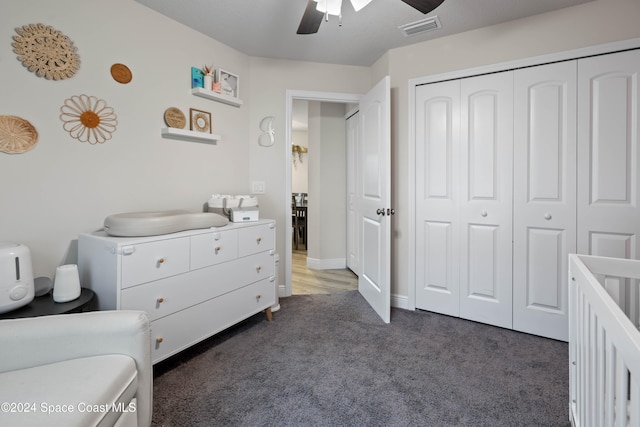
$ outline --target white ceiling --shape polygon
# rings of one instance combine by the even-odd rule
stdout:
[[[375,0],[356,13],[348,0],[343,0],[343,24],[339,27],[337,17],[331,15],[328,22],[323,21],[317,34],[297,36],[296,31],[308,0],[135,0],[140,3],[246,54],[252,56],[350,65],[369,66],[390,49],[559,9],[588,2],[593,0],[447,0],[432,12],[424,15],[400,0]],[[437,14],[442,27],[433,31],[406,38],[398,26],[418,21]]]

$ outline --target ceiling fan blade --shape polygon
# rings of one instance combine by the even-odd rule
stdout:
[[[437,8],[440,4],[444,2],[444,0],[401,0],[424,14],[426,14]]]
[[[317,33],[320,25],[324,17],[324,13],[317,10],[317,3],[313,0],[309,0],[306,8],[299,25],[297,32],[297,34],[312,34]]]

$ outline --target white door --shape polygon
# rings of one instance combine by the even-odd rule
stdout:
[[[578,65],[578,142],[578,253],[636,259],[640,256],[640,177],[638,169],[640,165],[640,85],[640,51],[636,50],[579,60]]]
[[[390,322],[390,230],[391,226],[390,145],[390,78],[387,76],[382,80],[368,93],[362,97],[359,104],[360,126],[360,134],[358,148],[358,168],[361,172],[360,224],[360,260],[359,291],[386,324]]]
[[[514,75],[514,203],[513,329],[560,340],[568,341],[568,291],[567,287],[568,267],[568,254],[576,252],[576,97],[577,61],[570,61],[518,70]]]
[[[460,198],[459,202],[460,230],[460,317],[507,328],[512,328],[512,212],[513,162],[513,72],[503,72],[461,80],[460,151]]]
[[[346,179],[347,191],[347,226],[346,224],[347,238],[346,246],[347,252],[346,266],[357,275],[359,275],[359,218],[358,201],[359,197],[356,191],[361,187],[358,185],[359,179],[359,174],[357,166],[357,149],[359,122],[359,117],[358,112],[356,112],[347,118],[346,123],[346,153],[347,175]]]
[[[459,241],[458,204],[460,83],[459,79],[447,82],[423,85],[417,88],[415,100],[416,176],[416,307],[422,309],[453,316],[459,316]]]

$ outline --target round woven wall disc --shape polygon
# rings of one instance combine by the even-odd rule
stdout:
[[[164,115],[165,123],[170,127],[183,129],[186,124],[186,118],[183,112],[179,109],[175,107],[171,107],[166,109]]]
[[[132,74],[129,68],[125,64],[116,63],[111,66],[111,74],[114,79],[121,84],[125,84],[129,83],[132,79]]]
[[[26,120],[16,116],[6,116],[2,115],[0,118],[0,151],[11,154],[23,153],[34,147],[37,143],[38,135],[36,130],[31,123]]]

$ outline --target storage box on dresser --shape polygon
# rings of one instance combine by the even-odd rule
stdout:
[[[79,235],[78,263],[82,286],[92,289],[96,293],[99,310],[130,309],[147,311],[152,323],[152,362],[156,363],[263,310],[270,316],[270,308],[276,302],[275,265],[275,222],[270,219],[247,223],[231,223],[223,227],[187,231],[158,236],[125,238],[108,236],[103,231]]]

